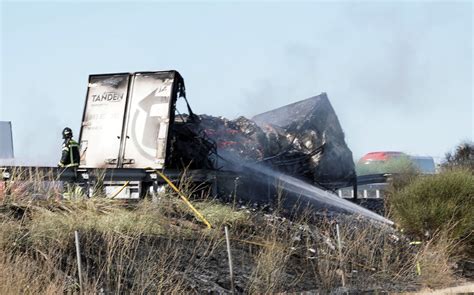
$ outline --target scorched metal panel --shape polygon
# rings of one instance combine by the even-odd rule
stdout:
[[[173,86],[175,76],[173,72],[147,72],[147,73],[135,73],[130,96],[128,117],[126,130],[127,130],[126,142],[124,150],[124,167],[137,168],[141,168],[150,167],[158,169],[163,168],[165,163],[168,133],[170,118],[170,104],[172,104]]]
[[[1,121],[0,122],[0,159],[11,159],[14,157],[13,146],[12,133],[11,122]]]
[[[118,160],[126,106],[129,83],[129,73],[124,74],[96,75],[90,76],[80,138],[81,150],[81,166],[99,168],[116,167]]]

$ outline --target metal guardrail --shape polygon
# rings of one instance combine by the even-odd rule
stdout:
[[[378,199],[384,197],[384,190],[391,178],[397,174],[389,173],[382,173],[378,174],[374,174],[357,176],[357,185],[350,187],[342,187],[337,189],[337,194],[340,198],[353,199]]]
[[[357,184],[359,185],[363,185],[379,183],[387,183],[392,176],[396,175],[397,174],[389,173],[383,173],[379,174],[374,174],[357,176]]]

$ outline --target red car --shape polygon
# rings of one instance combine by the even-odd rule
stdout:
[[[359,161],[360,164],[368,164],[376,162],[385,162],[391,159],[394,159],[402,157],[408,157],[408,155],[402,152],[394,151],[381,151],[377,152],[372,152],[368,153],[362,157]]]
[[[404,157],[409,160],[420,173],[427,174],[432,174],[436,173],[436,166],[433,157],[429,156],[411,156],[402,152],[394,151],[381,151],[375,152],[368,153],[361,158],[358,163],[366,165],[375,164],[381,164],[387,162],[387,161]]]

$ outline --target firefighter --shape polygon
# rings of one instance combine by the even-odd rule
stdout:
[[[60,167],[68,168],[69,167],[78,167],[80,160],[79,146],[76,141],[72,139],[73,135],[72,131],[68,126],[63,130],[62,134],[64,141],[62,147],[62,154],[61,159],[58,165]]]

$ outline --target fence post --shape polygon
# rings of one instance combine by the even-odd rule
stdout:
[[[80,294],[83,294],[83,288],[82,273],[82,269],[80,251],[79,236],[78,231],[75,231],[75,240],[76,252],[77,260],[78,272],[79,280]]]
[[[339,226],[336,222],[336,229],[338,246],[339,256],[339,268],[341,272],[342,286],[345,287],[345,273],[343,267],[342,252],[342,248],[340,234]]]
[[[231,284],[231,288],[232,294],[235,294],[234,280],[233,273],[233,268],[231,252],[230,240],[227,226],[224,227],[225,231],[225,234],[227,247],[229,266],[230,278]]]

